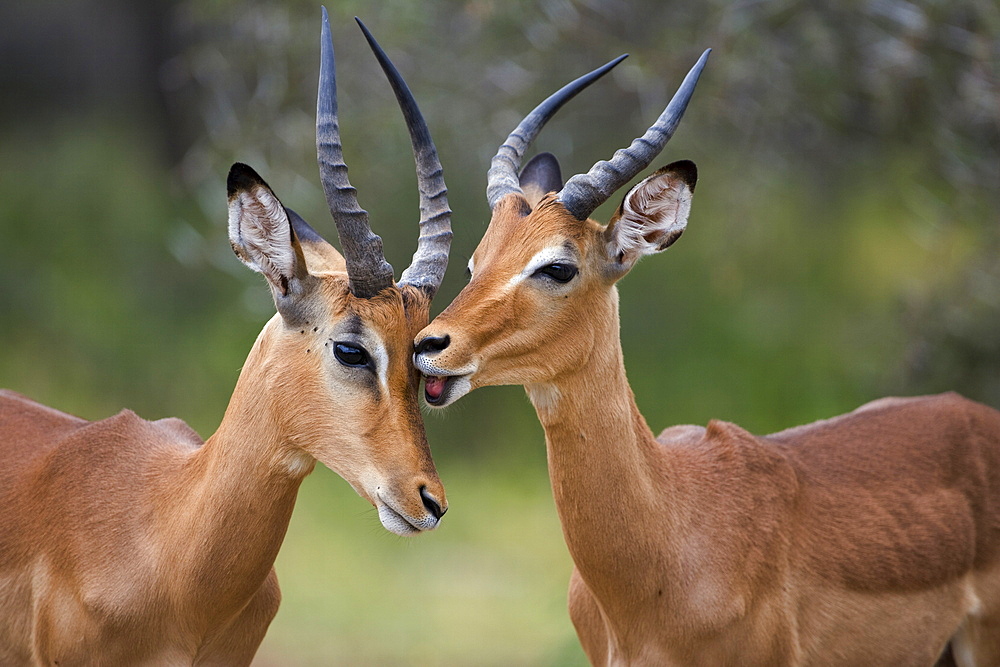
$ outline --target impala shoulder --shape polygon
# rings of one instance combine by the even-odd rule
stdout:
[[[756,436],[737,424],[720,420],[711,420],[706,427],[703,439],[699,446],[704,450],[712,468],[750,484],[761,479],[768,479],[767,486],[774,494],[791,496],[797,490],[799,483],[795,467],[782,449],[774,446],[767,438]]]
[[[114,415],[100,420],[83,423],[80,428],[67,433],[55,446],[60,452],[59,456],[50,459],[49,467],[52,472],[76,477],[80,466],[90,469],[96,466],[104,470],[139,471],[144,461],[157,460],[162,464],[169,459],[180,459],[193,450],[198,448],[204,443],[196,432],[180,419],[168,418],[150,422],[130,410],[126,409]]]
[[[9,433],[12,428],[17,428],[19,423],[32,426],[35,431],[42,431],[49,428],[71,428],[86,425],[88,421],[37,402],[19,393],[10,390],[0,389],[0,424],[4,425],[4,431]]]
[[[149,426],[169,441],[196,448],[202,446],[204,442],[200,435],[182,419],[171,417],[148,422]]]
[[[699,442],[703,440],[706,430],[704,426],[685,424],[672,426],[665,429],[656,437],[657,441],[665,445],[674,445],[692,442]]]
[[[877,399],[864,404],[852,411],[853,414],[871,411],[907,408],[938,410],[960,410],[971,405],[978,405],[973,401],[953,391],[931,395],[907,397],[886,397]]]

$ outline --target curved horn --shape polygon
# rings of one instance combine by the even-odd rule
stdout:
[[[628,148],[618,150],[610,161],[599,161],[585,174],[574,176],[567,181],[557,198],[571,214],[580,220],[584,220],[616,191],[649,165],[663,149],[679,123],[682,117],[711,51],[707,49],[688,74],[662,114],[643,136],[634,140]]]
[[[407,85],[397,70],[362,21],[355,17],[392,87],[404,117],[410,135],[416,166],[419,195],[420,219],[417,247],[410,265],[402,274],[399,283],[414,285],[433,297],[440,286],[446,270],[452,237],[451,222],[451,212],[447,198],[447,190],[439,157],[423,117]]]
[[[628,55],[624,54],[595,70],[571,82],[546,99],[527,115],[508,137],[492,160],[488,174],[487,197],[491,211],[505,195],[513,193],[523,194],[520,187],[517,172],[526,149],[548,120],[567,102],[581,91],[613,68]]]
[[[381,238],[371,231],[367,213],[358,203],[356,190],[350,185],[341,145],[338,125],[334,53],[327,9],[322,7],[321,58],[317,107],[317,157],[323,189],[340,238],[348,273],[350,290],[356,297],[369,298],[385,288],[394,285],[392,267],[384,258]]]

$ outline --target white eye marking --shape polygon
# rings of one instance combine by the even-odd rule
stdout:
[[[335,349],[338,342],[342,342],[346,345],[360,348],[367,354],[368,363],[361,366],[366,366],[377,376],[379,384],[384,392],[388,393],[389,354],[383,341],[377,332],[364,325],[361,330],[342,331],[340,340],[336,341],[333,337],[327,342],[331,347],[331,351],[336,355]]]
[[[566,243],[547,247],[536,253],[526,265],[522,272],[512,277],[508,283],[508,289],[512,288],[525,279],[531,276],[540,269],[553,263],[576,264],[578,260],[574,256],[569,250]]]
[[[388,367],[389,361],[387,352],[381,340],[376,337],[371,352],[375,364],[380,385],[384,391],[388,392]]]
[[[467,268],[468,268],[468,272],[470,276],[471,277],[474,273],[474,258],[470,257]]]

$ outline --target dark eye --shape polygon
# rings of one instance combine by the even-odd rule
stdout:
[[[370,359],[367,351],[362,348],[346,343],[336,342],[334,345],[334,352],[337,359],[343,365],[354,367],[361,367],[370,365]]]
[[[578,272],[578,268],[570,264],[558,263],[554,263],[541,268],[536,271],[534,275],[544,275],[560,283],[568,283]]]

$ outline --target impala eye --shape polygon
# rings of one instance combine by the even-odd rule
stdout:
[[[338,361],[345,366],[356,367],[370,366],[370,357],[365,349],[347,343],[337,342],[334,345],[334,353]]]
[[[559,283],[567,283],[579,273],[577,267],[571,264],[561,263],[553,263],[537,270],[534,275],[544,275]]]

